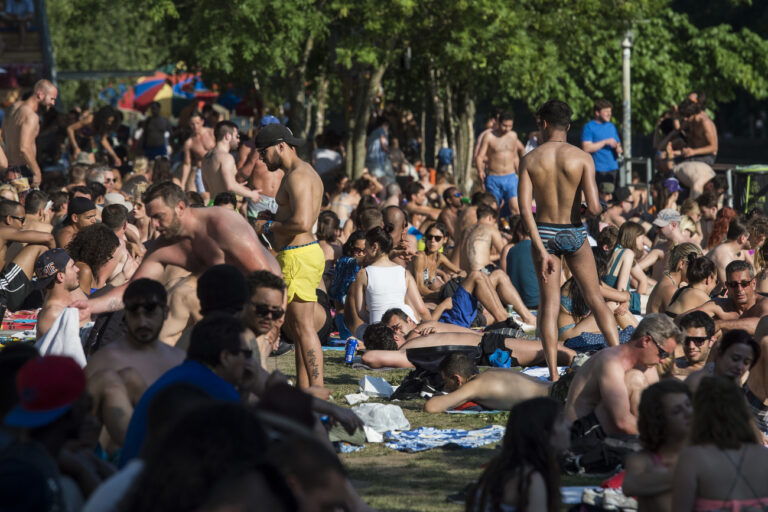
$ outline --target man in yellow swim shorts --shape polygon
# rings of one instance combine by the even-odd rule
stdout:
[[[284,326],[290,338],[296,341],[296,360],[298,387],[323,386],[323,358],[321,345],[315,325],[315,310],[318,306],[316,290],[321,280],[325,265],[324,254],[312,232],[321,208],[323,185],[316,171],[297,155],[295,148],[304,143],[302,139],[296,138],[288,128],[280,124],[274,124],[263,127],[255,139],[255,146],[270,172],[282,169],[285,174],[276,195],[277,209],[274,221],[268,221],[263,228],[266,235],[273,236],[277,256],[287,288],[286,293],[288,303]]]

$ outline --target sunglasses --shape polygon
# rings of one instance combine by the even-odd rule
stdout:
[[[358,248],[356,247],[352,249],[352,253],[355,254],[363,254],[365,253],[365,249],[363,248]]]
[[[23,223],[25,221],[26,217],[10,216],[11,218],[19,221]]]
[[[705,336],[701,337],[686,336],[685,339],[685,344],[692,343],[696,346],[699,347],[703,345],[709,338]]]
[[[440,242],[443,238],[443,236],[441,235],[425,235],[425,239],[427,240],[431,240],[436,242]]]
[[[246,360],[247,359],[251,359],[253,355],[253,350],[244,348],[239,348],[239,349],[229,352],[235,355],[239,354],[243,354]]]
[[[105,178],[104,181],[106,183],[111,183],[116,182],[118,181],[114,178]]]
[[[147,303],[149,304],[141,303],[136,304],[126,304],[124,309],[129,312],[134,313],[138,312],[142,308],[146,314],[152,314],[159,308],[163,308],[164,305],[157,303]]]
[[[656,346],[658,350],[658,355],[660,360],[664,360],[668,358],[671,354],[665,350],[664,349],[652,336],[651,339]]]
[[[274,308],[268,305],[254,302],[251,302],[252,307],[253,306],[255,315],[261,317],[268,317],[274,320],[279,320],[285,314],[285,310],[281,308]]]
[[[725,283],[726,287],[731,288],[738,288],[739,286],[742,288],[747,288],[751,285],[752,281],[753,280],[744,280],[740,281],[726,281]]]

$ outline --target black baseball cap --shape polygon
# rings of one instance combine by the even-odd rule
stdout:
[[[295,137],[291,131],[287,126],[280,124],[271,124],[262,128],[255,137],[255,146],[258,151],[274,145],[284,142],[294,147],[303,145],[305,141],[303,139]]]
[[[71,258],[65,250],[60,248],[54,248],[46,251],[37,258],[34,269],[37,279],[35,286],[36,289],[41,289],[46,287],[56,276],[60,272],[64,272],[68,263]]]

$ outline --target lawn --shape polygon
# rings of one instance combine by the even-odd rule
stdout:
[[[435,449],[418,453],[404,453],[388,448],[381,443],[367,443],[364,449],[358,452],[340,455],[349,472],[352,482],[366,502],[375,509],[383,511],[464,511],[463,505],[449,504],[445,497],[460,490],[480,475],[483,465],[494,455],[496,445],[466,450],[449,450]],[[358,381],[366,374],[385,378],[390,384],[398,385],[410,370],[376,371],[354,370],[343,364],[344,351],[324,351],[325,384],[333,391],[333,402],[347,405],[343,395],[358,392]],[[428,414],[422,411],[424,400],[419,399],[395,403],[401,407],[412,428],[423,426],[439,428],[455,428],[474,429],[493,424],[505,425],[508,414],[482,415]],[[275,358],[270,358],[267,364],[270,370],[277,368],[291,378],[295,376],[293,352]],[[572,478],[564,479],[563,485],[587,485],[595,482]]]

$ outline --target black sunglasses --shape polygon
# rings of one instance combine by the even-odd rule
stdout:
[[[268,317],[274,320],[278,320],[283,317],[286,311],[281,308],[274,308],[268,305],[254,302],[251,302],[252,307],[253,306],[255,315],[261,317]]]
[[[359,248],[355,247],[353,248],[352,249],[352,253],[355,254],[363,254],[365,253],[365,249],[363,248]]]
[[[743,280],[741,281],[726,281],[725,283],[726,287],[731,288],[736,288],[740,286],[742,288],[748,288],[752,282],[752,280]]]
[[[139,311],[139,309],[143,309],[146,314],[153,314],[157,308],[163,308],[164,305],[157,303],[139,303],[135,304],[126,304],[124,308],[127,312],[135,313]]]
[[[443,238],[443,236],[441,235],[425,235],[425,239],[428,240],[432,240],[438,242],[440,242]]]
[[[13,215],[9,216],[13,219],[17,220],[23,223],[25,221],[26,217],[22,217],[12,216]]]
[[[651,339],[656,346],[658,350],[658,353],[660,360],[664,360],[668,358],[671,354],[662,348],[662,347],[652,336]]]
[[[709,338],[705,336],[701,337],[686,336],[685,339],[685,344],[692,343],[696,345],[698,347],[702,346]]]

